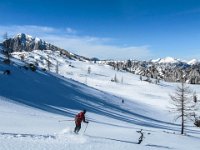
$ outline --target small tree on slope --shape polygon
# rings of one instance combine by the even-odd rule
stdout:
[[[46,61],[47,61],[47,65],[48,71],[50,71],[52,64],[50,60],[50,56],[48,54]]]
[[[91,67],[88,67],[88,71],[87,71],[89,75],[91,72]]]
[[[191,96],[191,92],[188,86],[187,87],[183,81],[182,80],[181,86],[178,86],[174,95],[170,95],[172,102],[173,107],[171,108],[173,112],[175,112],[177,114],[175,120],[176,122],[179,119],[181,119],[181,134],[184,134],[185,124],[187,120],[191,118],[193,113],[194,113],[194,105],[195,107],[193,100]]]
[[[59,63],[57,59],[56,62],[56,73],[59,74]]]
[[[8,41],[8,33],[7,32],[3,34],[3,38],[5,41],[4,40],[5,46],[5,48],[3,52],[4,52],[4,54],[6,57],[7,62],[10,63],[10,58],[11,54],[9,53],[11,53],[9,47],[7,39]]]
[[[115,74],[114,78],[114,82],[118,83],[117,75]]]

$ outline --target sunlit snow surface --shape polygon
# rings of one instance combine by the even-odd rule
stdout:
[[[158,85],[140,81],[138,76],[125,72],[115,71],[109,66],[87,62],[69,60],[59,56],[59,53],[48,54],[52,57],[52,64],[59,62],[59,75],[52,73],[40,71],[34,72],[23,69],[23,63],[17,60],[13,59],[14,64],[10,66],[0,63],[0,125],[0,150],[60,150],[65,149],[74,150],[78,149],[89,150],[104,149],[115,150],[128,149],[154,150],[161,149],[198,150],[200,146],[200,130],[189,123],[186,131],[189,136],[181,136],[179,123],[173,121],[174,115],[169,112],[169,94],[173,92],[177,84],[162,82]],[[82,109],[88,109],[86,116],[90,123],[86,126],[84,123],[80,132],[77,136],[73,133],[74,125],[74,115]],[[45,58],[48,52],[35,51],[31,53],[26,53],[25,61],[33,62],[37,61],[40,67],[46,67]],[[139,146],[137,143],[140,135],[137,131],[143,129],[145,139]],[[8,76],[1,73],[6,69],[11,69],[11,75]],[[200,89],[198,84],[190,87],[199,93]],[[119,83],[110,82],[116,73]],[[88,67],[91,67],[91,73],[88,75]],[[55,65],[50,69],[55,72]],[[15,57],[19,57],[18,53]],[[121,102],[124,98],[124,103]],[[86,132],[84,133],[86,127]]]

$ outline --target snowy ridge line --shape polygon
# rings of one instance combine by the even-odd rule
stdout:
[[[0,132],[1,137],[3,135],[4,136],[5,135],[15,137],[25,137],[38,138],[42,138],[47,139],[48,138],[52,139],[56,139],[56,136],[52,135],[48,135],[34,134],[19,133],[14,133]]]

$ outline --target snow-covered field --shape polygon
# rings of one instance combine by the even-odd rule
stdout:
[[[130,150],[134,149],[149,150],[166,149],[189,150],[198,150],[200,146],[200,130],[189,123],[186,130],[187,135],[184,136],[180,135],[180,129],[179,122],[173,122],[174,114],[169,112],[170,101],[169,94],[173,92],[177,84],[161,82],[159,85],[146,82],[139,80],[139,76],[124,72],[114,70],[109,66],[87,62],[65,59],[58,54],[49,52],[51,63],[54,64],[59,63],[59,75],[53,73],[37,70],[36,73],[19,66],[25,65],[21,62],[13,59],[14,64],[9,66],[0,62],[0,72],[6,69],[11,70],[11,75],[6,75],[0,74],[0,150],[60,150],[65,149],[74,150],[78,149],[87,150],[103,150],[123,150],[121,149]],[[79,135],[73,135],[74,124],[73,120],[76,113],[83,109],[87,109],[86,117],[90,124],[83,124]],[[29,62],[37,62],[40,67],[47,69],[46,62],[47,53],[40,51],[35,51],[31,53],[25,53],[25,60]],[[140,134],[139,132],[143,128],[144,139],[141,145],[137,144]],[[199,94],[200,88],[198,84],[189,86]],[[120,83],[110,82],[115,75],[118,79]],[[55,72],[56,67],[52,65],[51,71]],[[14,57],[20,57],[17,52]],[[90,66],[91,72],[87,73]]]

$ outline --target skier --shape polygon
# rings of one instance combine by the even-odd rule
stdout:
[[[86,123],[90,123],[89,122],[85,120],[85,116],[86,110],[83,110],[83,111],[77,114],[75,118],[75,122],[76,128],[75,126],[74,133],[76,133],[77,134],[81,128],[81,125],[82,121]]]

